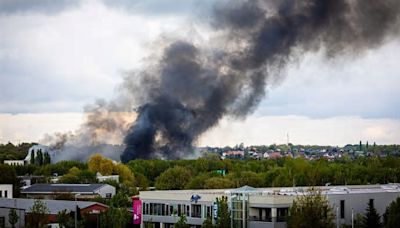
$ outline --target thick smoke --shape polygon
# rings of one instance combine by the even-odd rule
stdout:
[[[367,50],[374,49],[399,35],[400,0],[279,0],[229,0],[214,6],[210,27],[214,36],[207,45],[195,44],[189,41],[177,40],[169,42],[161,51],[160,57],[154,58],[141,70],[126,76],[124,82],[119,89],[118,97],[107,103],[100,103],[90,109],[87,121],[73,137],[64,137],[69,144],[97,145],[110,139],[123,139],[125,148],[121,156],[123,162],[138,158],[157,158],[175,159],[193,154],[193,145],[199,136],[216,125],[222,117],[243,118],[252,113],[264,96],[266,87],[290,62],[299,60],[306,52],[324,51],[329,59],[343,54],[357,56]],[[75,153],[77,159],[81,159],[86,157],[92,152],[88,150],[83,153]],[[72,155],[66,153],[64,157],[71,159]],[[134,112],[131,107],[137,107]]]
[[[304,52],[324,50],[328,57],[334,57],[340,54],[350,54],[357,55],[365,50],[377,47],[399,33],[400,0],[346,0],[260,1],[250,0],[233,3],[219,4],[215,9],[213,28],[221,31],[224,45],[215,48],[201,48],[189,42],[177,41],[167,46],[154,74],[154,69],[144,69],[139,75],[152,78],[153,83],[146,91],[146,97],[138,111],[138,117],[125,138],[126,149],[120,159],[125,162],[137,158],[161,157],[166,158],[178,158],[192,153],[192,144],[201,134],[217,124],[223,116],[243,117],[252,112],[264,96],[266,85],[272,75],[285,68],[286,64],[301,57]]]

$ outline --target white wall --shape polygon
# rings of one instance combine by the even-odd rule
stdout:
[[[9,199],[13,198],[13,185],[11,184],[0,184],[0,197],[3,198],[11,198]]]
[[[115,195],[116,194],[116,190],[115,187],[114,187],[110,185],[105,185],[94,192],[98,193],[101,197],[105,198],[109,192],[111,195],[111,197]]]

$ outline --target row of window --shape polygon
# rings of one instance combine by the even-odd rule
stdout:
[[[143,203],[143,214],[145,215],[149,215],[168,216],[175,215],[179,216],[184,215],[188,217],[199,218],[206,218],[212,216],[212,206],[203,205],[199,204],[172,204],[152,203]]]
[[[0,191],[0,198],[4,197],[7,198],[8,196],[8,191],[6,190],[4,190],[4,196],[3,197],[3,192],[1,189]]]

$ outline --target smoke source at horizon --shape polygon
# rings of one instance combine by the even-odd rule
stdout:
[[[284,77],[283,71],[288,63],[299,60],[306,52],[323,51],[329,59],[342,55],[359,56],[363,51],[376,48],[397,36],[399,31],[400,0],[351,0],[257,1],[253,0],[220,2],[214,7],[210,27],[221,34],[215,40],[218,45],[200,45],[187,40],[173,40],[166,44],[159,58],[154,59],[139,71],[126,76],[117,98],[90,110],[94,113],[83,126],[76,138],[89,138],[85,142],[93,140],[93,132],[111,135],[117,132],[119,137],[123,137],[125,148],[120,158],[124,162],[140,158],[155,158],[176,159],[192,155],[194,151],[193,145],[200,135],[218,124],[222,117],[244,118],[253,112],[266,93],[266,86],[276,77]],[[115,112],[122,112],[135,117],[130,119],[108,115]],[[131,112],[133,106],[139,107]],[[81,157],[87,157],[84,151]]]

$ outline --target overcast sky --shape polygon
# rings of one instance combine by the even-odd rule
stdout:
[[[46,133],[61,131],[72,131],[82,123],[84,106],[99,98],[110,99],[125,73],[140,67],[157,47],[157,41],[162,37],[174,36],[191,37],[198,36],[206,38],[209,34],[203,24],[208,20],[208,12],[214,0],[116,0],[57,1],[49,0],[26,1],[22,0],[0,0],[0,142],[37,141]],[[237,143],[254,144],[285,143],[288,132],[293,143],[343,145],[347,143],[356,143],[360,140],[376,141],[380,143],[400,143],[400,38],[358,57],[344,57],[327,60],[319,53],[310,53],[297,63],[290,64],[279,81],[269,86],[267,95],[253,115],[244,120],[223,120],[220,126],[205,134],[199,141],[199,145],[233,145]]]

